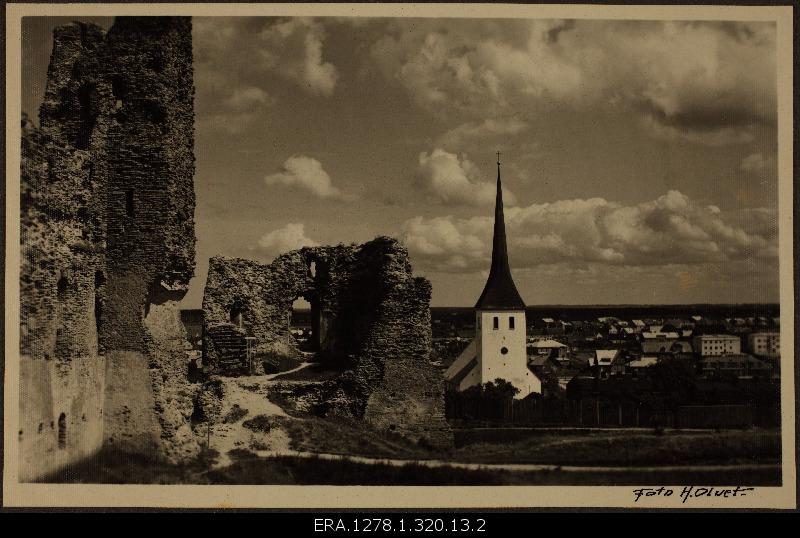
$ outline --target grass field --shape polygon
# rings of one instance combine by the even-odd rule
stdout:
[[[303,418],[259,415],[249,419],[252,427],[267,430],[279,427],[289,435],[291,449],[297,451],[406,460],[438,460],[477,464],[544,464],[552,467],[543,471],[445,467],[429,467],[413,463],[394,465],[293,456],[261,457],[242,449],[232,450],[230,466],[213,468],[218,456],[213,450],[184,465],[172,465],[140,456],[103,451],[92,458],[46,478],[44,482],[186,484],[453,485],[670,485],[683,484],[726,485],[776,485],[780,483],[780,432],[763,429],[689,432],[683,431],[652,432],[616,430],[566,432],[544,431],[509,443],[477,442],[446,451],[432,451],[397,435],[376,431],[362,422],[343,419],[324,419],[308,416]],[[674,469],[681,465],[728,465],[725,469]],[[745,464],[774,464],[760,469],[745,468]],[[616,469],[573,469],[592,466]]]
[[[247,485],[262,484],[285,485],[297,484],[310,485],[463,485],[672,485],[685,484],[763,486],[780,484],[779,469],[749,470],[732,469],[705,471],[658,470],[636,471],[563,471],[558,469],[528,472],[501,471],[480,469],[430,468],[414,464],[398,466],[291,457],[260,458],[241,450],[235,455],[232,465],[211,471],[207,460],[202,458],[183,466],[171,465],[141,457],[109,452],[103,452],[81,464],[73,466],[41,481],[52,483],[147,484],[238,484]]]
[[[623,466],[632,465],[728,464],[747,463],[780,463],[780,431],[761,429],[689,432],[677,430],[669,431],[659,435],[644,431],[612,430],[584,433],[560,433],[556,431],[545,432],[528,438],[506,443],[473,443],[447,451],[433,451],[412,443],[401,436],[375,431],[363,423],[341,419],[324,419],[313,417],[297,420],[284,417],[270,417],[270,423],[287,431],[291,440],[290,448],[300,451],[404,459],[440,459],[463,462],[488,463],[531,463],[580,466],[595,465]]]
[[[641,432],[634,433],[623,430],[564,435],[556,432],[542,434],[531,438],[509,443],[474,443],[455,449],[450,456],[452,460],[463,461],[503,463],[535,463],[565,465],[670,465],[694,464],[778,463],[780,459],[781,439],[779,431],[753,428],[749,430],[737,430],[698,432],[669,431],[661,435]]]
[[[286,417],[274,416],[269,417],[271,425],[284,429],[291,439],[290,447],[294,450],[309,452],[352,455],[383,458],[414,459],[431,459],[441,455],[415,444],[403,437],[389,432],[378,432],[362,422],[340,418],[325,419],[309,416],[299,420]]]

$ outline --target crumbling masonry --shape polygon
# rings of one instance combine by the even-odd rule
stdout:
[[[441,375],[429,362],[431,346],[430,300],[431,286],[426,279],[413,276],[407,250],[394,239],[381,237],[361,245],[304,248],[281,255],[268,265],[242,259],[211,258],[203,302],[205,325],[204,364],[210,373],[233,375],[260,370],[263,361],[278,356],[296,356],[298,347],[288,329],[293,300],[303,296],[312,306],[312,331],[318,359],[343,372],[338,380],[302,386],[311,391],[302,395],[310,411],[323,415],[339,414],[364,419],[379,429],[392,431],[435,446],[448,446],[453,439],[444,417],[444,384]],[[250,353],[247,359],[245,338],[249,338]]]
[[[44,100],[39,113],[40,129],[23,117],[21,188],[21,373],[20,480],[35,479],[108,446],[178,461],[197,453],[199,446],[189,425],[193,394],[187,379],[183,329],[177,304],[185,293],[194,269],[194,224],[193,83],[191,21],[188,17],[119,17],[107,33],[93,24],[73,23],[56,29]]]

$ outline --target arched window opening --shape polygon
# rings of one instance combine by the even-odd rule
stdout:
[[[243,308],[237,304],[231,307],[230,312],[230,323],[240,328],[243,328],[244,324]]]
[[[66,427],[67,427],[66,420],[66,415],[63,413],[61,413],[58,419],[58,448],[63,450],[66,446],[66,434],[67,436]]]
[[[156,124],[164,123],[167,117],[167,112],[163,105],[158,100],[145,100],[140,103],[140,106],[146,118],[153,123],[158,123]]]
[[[66,292],[69,284],[69,282],[65,274],[62,271],[59,278],[57,282],[57,293],[60,299],[62,299]]]
[[[134,201],[134,189],[130,188],[125,191],[125,203],[126,215],[129,217],[133,217],[135,212]]]
[[[509,328],[510,330],[514,330],[515,328],[515,320],[514,316],[510,316],[509,319]]]
[[[125,81],[122,80],[122,77],[117,76],[111,79],[111,91],[114,95],[114,110],[116,111],[122,109],[122,100],[125,99],[126,90],[125,85]]]
[[[79,89],[78,94],[79,118],[80,122],[76,140],[75,147],[79,149],[85,149],[89,147],[90,138],[96,122],[97,113],[94,94],[95,90],[93,86],[84,86]]]
[[[493,328],[494,330],[498,330],[499,328],[499,318],[498,316],[494,316],[493,319]]]
[[[103,271],[96,271],[95,276],[94,310],[96,330],[99,338],[102,323],[103,307],[101,293],[101,289],[105,282],[105,277]]]

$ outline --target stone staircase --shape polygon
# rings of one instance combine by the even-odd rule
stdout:
[[[214,345],[214,361],[216,373],[223,375],[242,375],[248,373],[247,349],[246,334],[243,330],[232,324],[219,324],[207,328],[207,335]]]

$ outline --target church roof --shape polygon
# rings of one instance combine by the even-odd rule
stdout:
[[[525,305],[514,283],[509,266],[504,220],[501,180],[500,175],[500,164],[498,159],[497,180],[497,189],[494,228],[492,258],[490,273],[483,291],[475,306],[476,309],[491,310],[520,310],[525,309]]]

